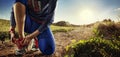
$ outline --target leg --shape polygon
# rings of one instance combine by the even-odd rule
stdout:
[[[25,17],[25,6],[19,2],[17,2],[16,4],[15,2],[14,9],[14,15],[17,27],[18,31],[18,34],[20,38],[23,38],[24,36],[24,29]]]
[[[55,49],[55,45],[54,38],[51,31],[50,32],[50,28],[46,29],[43,33],[41,33],[38,37],[39,48],[44,55],[50,55],[54,53]]]
[[[14,41],[16,39],[13,39],[13,42],[16,44],[19,50],[16,50],[15,54],[17,55],[21,55],[25,53],[26,52],[25,49],[21,43],[22,39],[25,37],[24,34],[24,30],[25,20],[26,16],[25,11],[26,10],[24,5],[22,3],[18,2],[16,2],[13,7],[14,17],[16,24],[18,32],[18,36],[20,36],[17,38],[20,38],[16,41]],[[14,35],[14,34],[13,33],[13,35]]]

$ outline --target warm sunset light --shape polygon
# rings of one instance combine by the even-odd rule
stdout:
[[[86,20],[94,17],[95,15],[94,11],[90,9],[84,9],[80,11],[78,15],[81,16],[78,18]]]
[[[56,10],[55,15],[54,19],[55,18],[54,22],[63,21],[67,21],[73,24],[81,25],[84,24],[88,24],[93,23],[97,21],[102,21],[104,19],[111,19],[115,21],[118,21],[118,17],[119,19],[118,15],[120,11],[120,0],[58,0]],[[10,14],[12,6],[12,5],[14,2],[14,0],[4,0],[0,0],[1,4],[0,2],[0,8],[1,6],[0,11],[0,18],[9,20],[10,18]],[[7,1],[7,3],[5,2]]]

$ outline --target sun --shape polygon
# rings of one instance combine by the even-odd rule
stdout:
[[[80,19],[84,19],[84,20],[92,18],[96,15],[93,14],[95,14],[93,10],[89,9],[84,9],[80,11],[79,10],[79,15]]]

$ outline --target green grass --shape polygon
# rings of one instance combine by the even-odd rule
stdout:
[[[88,40],[81,40],[77,42],[71,44],[66,47],[66,53],[65,57],[119,57],[120,55],[120,41],[116,42],[118,44],[114,44],[112,41],[103,39],[98,37],[94,37]]]
[[[52,28],[53,33],[60,32],[68,32],[74,30],[75,27],[71,27],[59,26],[51,25],[51,30]]]
[[[94,37],[93,35],[90,39],[86,40],[81,40],[77,42],[72,43],[64,48],[66,49],[66,53],[64,57],[119,57],[120,55],[120,36],[119,38],[120,32],[119,34],[120,30],[120,26],[119,26],[120,24],[111,22],[107,22],[107,23],[100,24],[96,25],[97,26],[93,29]],[[107,37],[109,38],[106,38]]]
[[[10,22],[11,21],[7,20],[0,19],[0,35],[5,35],[6,37],[7,39],[9,35]],[[52,25],[50,26],[51,28],[53,33],[62,32],[68,32],[73,30],[75,28],[73,27],[66,27],[68,26],[64,27],[66,26],[62,27],[64,26],[58,26]]]
[[[52,31],[56,33],[57,32],[66,32],[70,31],[74,29],[74,27],[69,27],[65,26],[67,27],[63,26],[59,26],[51,25],[51,27]],[[8,31],[10,26],[10,22],[7,20],[0,19],[0,32],[4,31]]]
[[[8,41],[9,37],[9,34],[10,22],[11,21],[7,20],[0,19],[0,39],[2,36],[6,36],[5,37]],[[62,27],[64,26],[58,26],[52,25],[50,26],[52,30],[52,31],[54,34],[58,32],[65,32],[63,33],[71,31],[75,28],[73,27],[66,27],[68,26],[64,27],[66,26]]]
[[[8,31],[9,30],[10,22],[7,20],[0,19],[0,32]]]

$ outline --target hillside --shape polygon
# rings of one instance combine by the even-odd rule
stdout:
[[[74,26],[76,27],[70,26],[58,26],[52,25],[51,28],[54,34],[55,39],[56,43],[56,48],[55,53],[50,57],[80,57],[78,56],[85,57],[92,57],[96,56],[101,57],[115,57],[119,56],[120,46],[119,42],[120,38],[119,39],[120,34],[119,31],[120,33],[120,28],[119,24],[120,24],[119,22],[115,23],[117,22],[107,21],[100,21],[102,22],[97,22],[92,24],[77,26],[78,27]],[[0,43],[0,57],[2,56],[5,57],[16,57],[14,53],[16,51],[13,51],[17,48],[12,42],[11,44],[9,40],[7,41],[3,44]],[[45,55],[41,55],[43,54],[39,51],[33,52],[29,50],[28,49],[27,53],[22,56],[23,57],[46,57]],[[6,21],[2,20],[1,23],[6,22],[6,25],[5,23],[3,24],[7,26],[0,25],[3,26],[1,29],[5,27],[7,30],[9,26],[9,21]],[[47,57],[49,57],[48,55]],[[30,50],[30,47],[29,48]]]
[[[3,31],[8,31],[9,29],[10,24],[9,20],[6,20],[0,19],[0,25],[1,29],[0,27],[0,32]]]
[[[85,36],[87,37],[81,36],[83,37],[79,38],[80,36],[81,35],[78,35],[82,33],[83,35],[86,34],[86,33],[91,34],[91,32],[90,33],[89,32],[85,32],[86,30],[90,30],[91,31],[91,29],[92,28],[88,28],[80,27],[82,28],[77,27],[73,27],[69,26],[70,27],[62,26],[58,26],[52,25],[51,28],[54,34],[56,43],[56,50],[54,54],[53,53],[52,57],[63,57],[64,55],[63,56],[65,49],[66,45],[70,44],[71,42],[71,40],[76,39],[85,39],[89,36],[91,35]],[[16,47],[13,43],[9,44],[10,43],[9,40],[7,41],[3,44],[0,43],[0,56],[4,56],[8,57],[6,56],[10,57],[8,56],[14,57],[15,56],[14,51],[16,48]],[[41,56],[45,57],[47,56],[42,55],[41,54],[38,50],[37,52],[32,52],[32,54],[29,50],[28,53],[24,55],[23,56],[23,57],[27,57],[32,56],[30,57],[35,56],[39,56],[37,57]],[[9,33],[7,31],[8,28],[9,30],[9,21],[1,20],[0,19],[1,24],[7,25],[5,26],[1,25],[2,27],[0,33],[1,31],[2,33],[3,29],[2,28],[6,28],[6,30],[3,31],[6,31],[5,33]],[[4,23],[5,22],[7,23]]]

